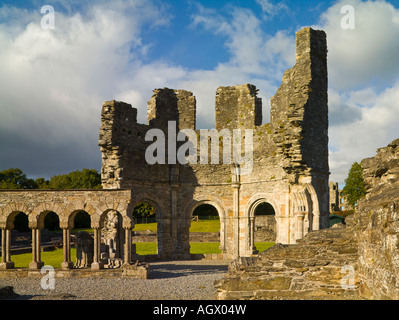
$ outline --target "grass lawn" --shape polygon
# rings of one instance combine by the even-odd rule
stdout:
[[[190,254],[212,254],[221,253],[221,250],[219,249],[220,243],[214,242],[201,242],[197,243],[192,241],[190,244]],[[136,250],[137,254],[142,255],[157,254],[157,243],[153,242],[142,242],[140,243],[136,243]],[[269,248],[276,243],[270,242],[256,242],[255,245],[258,251],[261,252]]]
[[[49,265],[55,268],[60,268],[63,261],[63,249],[58,249],[51,251],[41,252],[41,261],[43,261],[45,265]],[[12,255],[11,259],[14,263],[16,268],[27,268],[32,260],[32,253],[22,253],[24,254]],[[74,264],[76,261],[76,249],[71,247],[71,259]]]
[[[220,221],[218,220],[201,220],[199,221],[192,221],[191,224],[189,231],[192,232],[219,232],[220,230]],[[157,223],[150,223],[146,224],[137,224],[135,225],[133,230],[136,231],[141,231],[150,230],[156,232],[157,230]]]

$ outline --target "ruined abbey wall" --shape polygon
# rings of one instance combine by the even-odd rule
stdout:
[[[254,213],[257,206],[262,202],[270,203],[275,211],[277,242],[294,243],[309,231],[328,227],[329,199],[328,176],[328,132],[326,36],[324,32],[306,28],[296,33],[297,61],[295,66],[284,73],[282,84],[271,101],[271,123],[262,124],[261,102],[255,86],[249,84],[217,88],[215,102],[215,128],[220,132],[226,129],[233,135],[233,129],[241,129],[241,135],[245,138],[245,129],[252,129],[253,149],[252,173],[244,175],[237,174],[237,168],[233,162],[222,164],[223,154],[219,148],[219,164],[211,164],[211,142],[208,138],[208,164],[201,163],[201,130],[196,129],[196,100],[192,92],[165,88],[156,90],[148,103],[148,124],[137,124],[137,110],[125,102],[111,101],[103,103],[99,141],[102,153],[102,181],[104,189],[132,189],[133,204],[145,201],[153,205],[156,211],[158,226],[158,254],[165,257],[183,257],[189,254],[189,228],[193,211],[198,206],[205,203],[213,205],[218,211],[221,221],[221,251],[230,257],[247,256],[253,254]],[[169,126],[171,120],[176,122],[176,132],[186,129],[194,129],[198,140],[197,164],[172,162],[168,155],[176,141]],[[145,140],[146,133],[153,128],[160,128],[167,138],[165,152],[166,164],[149,164],[145,157],[146,151],[154,142]],[[245,140],[242,139],[241,156],[245,153]],[[218,145],[224,146],[222,136]],[[183,145],[182,141],[177,143],[177,147]]]

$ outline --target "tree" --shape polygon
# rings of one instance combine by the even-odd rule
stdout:
[[[155,216],[155,209],[149,204],[145,202],[142,202],[139,204],[134,208],[133,215],[135,218],[139,218],[150,217]]]
[[[94,169],[87,169],[85,168],[81,171],[77,170],[67,174],[52,176],[49,182],[47,186],[51,189],[63,190],[64,189],[101,189],[101,175]]]
[[[0,189],[35,189],[38,187],[36,183],[33,179],[28,179],[21,169],[16,168],[12,168],[10,169],[1,171],[0,174]]]
[[[360,199],[365,196],[366,190],[362,173],[363,173],[363,169],[359,163],[354,162],[348,174],[348,176],[345,180],[345,186],[343,189],[341,194],[345,197],[349,205],[355,207]]]
[[[39,189],[49,189],[49,181],[44,178],[37,178],[35,181],[35,182],[37,185]]]

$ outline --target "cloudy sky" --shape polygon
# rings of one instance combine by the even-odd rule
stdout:
[[[263,123],[269,122],[270,99],[279,87],[284,70],[295,65],[295,32],[306,26],[326,30],[329,52],[328,58],[329,74],[330,166],[331,180],[343,183],[352,163],[374,155],[377,148],[385,146],[399,135],[399,0],[371,1],[349,0],[336,1],[248,0],[133,0],[63,1],[0,1],[0,170],[16,167],[20,168],[30,177],[47,177],[84,168],[101,169],[101,156],[97,144],[102,102],[109,100],[122,100],[137,108],[139,122],[146,123],[146,104],[155,88],[167,87],[192,91],[197,99],[197,128],[211,128],[214,124],[214,98],[217,87],[247,83],[256,85],[263,100]],[[341,10],[346,4],[354,8],[354,29],[342,28],[342,22],[349,16]],[[54,7],[54,29],[42,28],[51,21],[41,9],[44,4]]]

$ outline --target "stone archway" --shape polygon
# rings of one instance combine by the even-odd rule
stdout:
[[[215,209],[219,216],[220,222],[220,244],[219,248],[223,253],[227,253],[226,236],[226,221],[227,217],[223,206],[221,202],[217,199],[213,197],[204,197],[192,200],[187,206],[185,212],[188,212],[189,222],[188,230],[190,228],[194,211],[201,206],[206,205],[211,206]]]
[[[245,233],[247,245],[247,256],[258,252],[255,246],[255,235],[257,227],[256,224],[256,219],[258,216],[258,219],[260,230],[262,230],[262,227],[267,230],[265,234],[270,237],[274,237],[274,241],[265,241],[268,242],[274,242],[278,241],[279,233],[279,224],[278,217],[280,217],[280,213],[279,208],[275,202],[272,194],[257,194],[252,197],[248,202],[245,210],[248,221],[248,225],[247,232]]]
[[[254,222],[253,226],[254,242],[276,242],[276,222],[275,211],[273,207],[270,203],[266,202],[261,202],[256,205],[254,213]]]
[[[168,219],[164,217],[164,212],[163,208],[159,203],[159,202],[152,199],[149,197],[145,196],[139,199],[141,200],[136,201],[133,207],[133,211],[141,204],[145,203],[149,208],[147,209],[153,209],[155,213],[156,233],[156,255],[160,257],[164,257],[168,255],[170,251],[168,247]],[[147,236],[146,239],[150,238],[151,241],[154,236],[154,232],[150,232],[150,236]],[[150,251],[154,250],[150,245]],[[139,236],[142,233],[138,233]],[[136,235],[136,231],[134,234]]]

